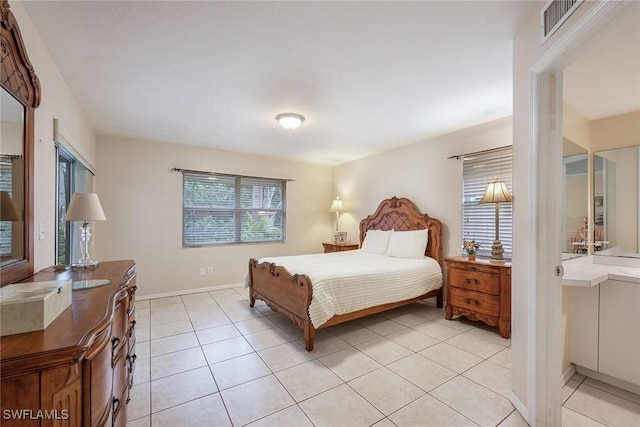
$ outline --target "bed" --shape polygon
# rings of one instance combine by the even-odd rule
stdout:
[[[258,260],[252,258],[249,262],[248,283],[250,290],[250,307],[254,306],[256,300],[262,300],[273,310],[286,316],[303,331],[305,347],[308,351],[313,351],[315,330],[378,313],[429,298],[436,298],[437,307],[442,308],[443,304],[442,272],[444,269],[442,251],[442,224],[439,220],[422,213],[410,199],[393,197],[382,201],[375,212],[360,221],[360,245],[362,246],[368,231],[375,230],[399,232],[404,231],[425,230],[428,235],[425,253],[424,264],[435,264],[435,271],[433,266],[429,267],[431,276],[419,279],[430,283],[418,295],[407,297],[404,289],[397,294],[383,296],[391,301],[379,304],[375,302],[371,305],[357,301],[357,296],[355,304],[349,303],[346,307],[355,306],[354,310],[341,310],[326,320],[327,314],[318,316],[313,304],[325,298],[321,288],[316,289],[317,295],[314,301],[314,286],[311,277],[315,277],[317,281],[330,280],[342,281],[353,274],[348,265],[363,262],[367,269],[363,276],[355,279],[364,282],[370,279],[372,288],[376,285],[382,289],[385,279],[376,269],[378,263],[361,250],[323,254],[270,258]],[[410,276],[397,276],[392,282],[409,282],[421,274],[418,260],[413,259],[406,263],[406,272],[413,272]],[[321,259],[338,264],[333,268],[319,267],[309,268],[310,272],[304,273],[304,262]],[[339,273],[333,279],[326,274],[322,275],[318,270],[328,270]],[[337,296],[335,301],[329,301],[329,305],[341,306],[341,302]],[[403,265],[401,274],[405,274]],[[388,258],[384,254],[378,256]]]

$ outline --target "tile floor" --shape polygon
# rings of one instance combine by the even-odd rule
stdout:
[[[304,350],[301,332],[290,321],[260,302],[253,308],[248,307],[247,289],[237,288],[212,292],[141,301],[136,304],[136,368],[131,401],[128,408],[129,427],[160,426],[358,426],[527,426],[507,398],[511,380],[510,340],[501,339],[496,330],[462,319],[446,321],[442,310],[429,303],[420,303],[318,331],[313,353]],[[563,389],[563,426],[640,426],[640,397],[576,374]]]

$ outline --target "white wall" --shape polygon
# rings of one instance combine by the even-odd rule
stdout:
[[[55,167],[56,163],[53,136],[53,119],[58,118],[73,135],[82,150],[95,157],[96,149],[96,137],[92,128],[69,89],[20,1],[10,1],[10,7],[18,22],[29,58],[40,81],[41,87],[41,104],[35,111],[34,202],[34,223],[35,228],[34,247],[34,267],[36,271],[53,264],[55,260]],[[43,224],[45,232],[44,239],[39,240],[38,227],[39,223]]]
[[[449,159],[447,157],[510,145],[512,141],[511,116],[372,156],[333,167],[333,196],[339,196],[345,200],[346,212],[340,218],[340,230],[348,232],[351,241],[358,242],[359,228],[359,221],[374,212],[381,200],[394,196],[407,197],[415,203],[421,211],[441,220],[444,224],[444,255],[459,255],[462,242],[461,220],[462,216],[462,160]]]
[[[512,400],[530,424],[553,423],[557,421],[560,401],[559,390],[546,389],[546,363],[556,366],[547,355],[557,354],[558,382],[561,374],[561,344],[552,337],[547,336],[548,329],[539,331],[538,327],[546,321],[539,310],[547,306],[559,312],[559,301],[551,301],[544,293],[552,286],[547,283],[552,270],[547,264],[543,269],[538,266],[546,263],[561,262],[558,248],[537,247],[537,236],[545,236],[557,226],[546,217],[538,217],[537,212],[544,210],[550,197],[556,197],[551,186],[543,188],[539,187],[538,170],[548,170],[547,159],[538,159],[539,149],[556,151],[538,133],[539,126],[552,130],[554,123],[539,123],[533,119],[539,111],[535,110],[537,94],[530,96],[532,85],[532,70],[535,65],[540,70],[560,72],[588,45],[589,40],[612,19],[614,13],[609,13],[606,19],[597,20],[599,8],[612,7],[617,14],[625,5],[591,1],[585,1],[548,41],[541,45],[540,24],[540,12],[545,2],[531,2],[531,15],[519,28],[514,41],[514,108],[513,112],[514,168],[518,173],[514,175],[513,187],[519,198],[514,201],[514,259],[512,273]],[[541,402],[537,400],[545,393],[552,396]],[[567,39],[578,40],[571,45],[563,43]],[[559,177],[548,177],[550,181],[561,179]],[[585,22],[595,23],[591,26],[581,25]],[[546,102],[541,108],[548,108]],[[556,119],[562,120],[562,113]],[[552,259],[558,252],[558,259]]]
[[[246,155],[154,141],[137,140],[114,137],[98,137],[98,170],[95,183],[107,220],[94,223],[96,239],[94,252],[98,260],[133,259],[137,263],[139,295],[144,296],[186,291],[192,289],[236,284],[244,280],[250,257],[259,257],[322,252],[321,242],[330,240],[333,215],[328,212],[331,202],[331,167],[258,156]],[[287,183],[286,243],[251,244],[182,248],[182,173],[170,171],[175,167],[186,169],[295,180]],[[214,275],[200,276],[199,268],[213,266]]]

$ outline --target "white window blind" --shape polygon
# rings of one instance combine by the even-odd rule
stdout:
[[[6,191],[11,197],[12,191],[12,163],[11,156],[0,157],[0,191]],[[12,253],[12,222],[8,221],[0,221],[0,255],[5,256],[10,256]]]
[[[286,180],[184,171],[183,176],[183,246],[195,246],[242,243],[285,241],[285,198]]]
[[[478,256],[491,256],[491,247],[495,238],[495,204],[478,204],[485,192],[488,184],[496,177],[505,182],[508,190],[512,193],[512,146],[472,154],[465,155],[463,161],[462,220],[463,240],[473,240],[481,245],[478,251]],[[510,259],[512,254],[513,225],[512,216],[512,203],[499,203],[499,236],[504,249],[504,257]],[[462,241],[459,247],[462,248]]]

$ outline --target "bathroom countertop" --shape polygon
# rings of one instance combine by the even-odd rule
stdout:
[[[640,284],[640,263],[627,261],[619,262],[610,259],[611,257],[601,257],[587,256],[563,261],[564,274],[563,275],[563,286],[570,286],[590,287],[595,286],[608,280],[615,280]]]

